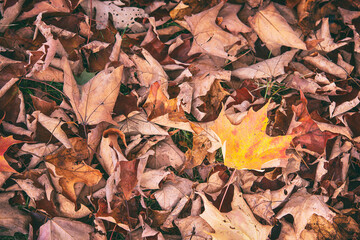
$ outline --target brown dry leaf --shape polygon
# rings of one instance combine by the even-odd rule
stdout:
[[[120,138],[126,147],[126,145],[125,134],[120,131],[120,130],[112,128],[109,128],[103,132],[103,134],[100,145],[99,154],[100,155],[99,160],[100,163],[106,172],[110,175],[114,172],[117,162],[118,161],[126,160],[125,156],[123,156],[122,151],[118,143],[118,138]]]
[[[120,131],[121,131],[127,135],[134,135],[138,134],[147,135],[161,135],[165,136],[169,135],[167,131],[166,131],[158,125],[148,121],[147,118],[146,114],[142,112],[138,113],[136,113],[133,115],[120,120],[117,124],[119,127]]]
[[[204,104],[201,105],[196,108],[201,112],[206,114],[205,115],[201,120],[206,122],[209,121],[216,119],[217,115],[219,112],[221,108],[222,103],[225,97],[229,95],[229,94],[221,85],[221,81],[219,80],[215,80],[211,86],[211,87],[208,93],[204,96],[200,96],[199,98]],[[199,104],[198,100],[197,105]],[[195,111],[194,108],[193,111]]]
[[[18,1],[14,4],[11,6],[6,8],[4,12],[4,6],[1,7],[1,11],[2,18],[0,21],[0,31],[1,33],[5,31],[16,18],[20,12],[22,8],[23,3],[26,2],[23,0],[19,0],[21,1]],[[5,3],[4,5],[6,5]]]
[[[72,140],[74,148],[72,149],[63,149],[51,155],[45,157],[46,164],[49,170],[54,181],[61,187],[60,191],[68,198],[72,201],[76,203],[76,196],[74,187],[75,183],[81,182],[89,186],[93,186],[99,182],[102,177],[101,172],[89,166],[83,161],[89,157],[86,141],[80,138],[73,138]]]
[[[174,179],[168,180],[163,184],[162,188],[154,193],[154,195],[157,201],[163,210],[172,210],[172,208],[176,206],[180,200],[181,199],[185,196],[189,196],[191,194],[192,190],[192,186],[194,183],[190,180],[188,179],[175,176]]]
[[[221,2],[216,6],[212,8],[191,16],[186,16],[184,17],[190,28],[190,32],[193,34],[194,38],[193,44],[188,54],[189,55],[200,53],[205,53],[224,58],[230,58],[227,52],[223,48],[231,46],[241,39],[223,30],[217,25],[215,21],[220,9],[222,8],[225,2]]]
[[[332,62],[317,52],[313,54],[305,57],[303,59],[307,62],[318,68],[323,71],[333,75],[337,77],[342,79],[346,79],[348,75],[347,71],[342,67]]]
[[[54,111],[56,106],[56,102],[52,100],[48,101],[42,99],[32,95],[30,95],[34,106],[35,110],[39,110],[42,113],[48,116]]]
[[[189,240],[198,240],[202,239],[204,240],[208,240],[212,239],[211,235],[208,234],[214,233],[214,231],[208,223],[202,218],[198,216],[191,216],[181,219],[176,219],[175,222],[176,225],[179,229],[181,233],[182,239]]]
[[[266,44],[267,47],[273,54],[278,55],[280,52],[280,46],[286,46],[299,49],[306,50],[306,45],[299,37],[300,34],[297,34],[290,26],[286,21],[286,20],[278,11],[272,2],[267,7],[260,11],[256,13],[254,17],[249,17],[248,22],[249,20],[250,25],[258,35],[262,41]]]
[[[237,15],[237,14],[240,10],[242,7],[241,5],[237,5],[228,3],[226,3],[220,11],[218,17],[221,17],[222,19],[220,26],[225,29],[229,30],[232,34],[237,35],[240,33],[247,33],[252,31],[251,28],[250,28],[240,21]]]
[[[286,73],[284,67],[288,65],[298,50],[292,50],[286,52],[281,55],[258,63],[247,67],[239,68],[233,71],[232,70],[232,75],[241,79],[247,79],[266,78],[270,78],[279,76]]]
[[[356,234],[360,233],[359,225],[354,221],[351,217],[339,216],[338,215],[334,217],[334,223],[329,222],[328,220],[323,217],[316,214],[313,214],[310,219],[306,227],[307,230],[311,230],[315,232],[317,236],[317,239],[322,240],[330,239],[337,240],[346,239],[350,239]],[[339,221],[344,226],[338,225],[336,221]]]
[[[297,135],[293,140],[294,146],[300,145],[304,148],[319,154],[323,154],[326,146],[327,140],[332,138],[338,135],[327,131],[323,132],[312,118],[307,109],[307,100],[302,92],[300,92],[300,99],[301,103],[297,105],[293,105],[292,108],[297,120],[296,121],[294,117],[292,120],[289,127],[288,132]]]
[[[167,89],[167,87],[168,77],[166,73],[159,62],[146,50],[142,49],[141,53],[145,59],[142,58],[137,55],[135,55],[131,56],[131,60],[135,63],[136,67],[137,78],[139,79],[141,85],[147,87],[156,82],[159,81],[161,85],[162,90],[164,93]]]
[[[90,239],[90,235],[95,229],[91,226],[78,221],[74,221],[70,219],[58,217],[48,220],[42,227],[41,225],[38,240],[56,239],[81,240],[86,240]]]
[[[13,197],[14,197],[15,193],[13,192],[2,192],[4,193],[0,193],[0,226],[2,229],[1,233],[0,231],[0,236],[13,236],[16,232],[20,232],[24,234],[28,234],[28,227],[31,220],[31,217],[27,214],[16,207],[12,207],[9,203],[9,199]]]
[[[157,117],[173,112],[177,110],[177,99],[168,99],[161,89],[161,86],[159,82],[156,82],[152,84],[150,88],[148,97],[146,101],[143,106],[143,107],[147,113],[149,121]]]
[[[154,153],[155,151],[154,156],[150,156],[150,157],[148,161],[148,167],[153,169],[157,169],[163,167],[172,166],[176,170],[180,170],[180,167],[184,165],[185,160],[185,156],[183,152],[176,146],[171,138],[172,137],[167,137],[167,138],[162,141],[161,141],[153,147]]]
[[[36,16],[44,12],[51,13],[61,12],[65,13],[69,13],[71,11],[70,10],[66,1],[64,0],[53,0],[53,1],[46,2],[48,1],[42,1],[35,3],[33,7],[30,11],[24,12],[19,16],[17,20],[19,21]]]
[[[233,200],[231,203],[232,211],[225,213],[220,212],[206,197],[203,193],[199,193],[204,203],[205,211],[200,215],[215,231],[215,233],[209,233],[213,238],[218,240],[225,239],[242,239],[246,240],[253,239],[255,240],[266,239],[270,233],[272,226],[263,225],[257,221],[253,214],[251,210],[248,206],[243,198],[242,194],[237,187],[234,187],[234,195]]]
[[[211,143],[209,139],[205,136],[196,134],[193,137],[193,145],[192,149],[188,149],[186,153],[185,152],[186,161],[183,168],[186,169],[191,169],[201,164],[204,159],[208,153],[207,150],[211,147]]]
[[[145,172],[141,175],[140,186],[144,189],[160,189],[160,185],[159,184],[172,172],[167,171],[162,168],[158,169],[145,169]]]
[[[341,40],[341,42],[335,43],[332,37],[331,36],[329,26],[329,18],[323,18],[321,28],[317,31],[315,35],[314,34],[310,35],[310,38],[306,41],[317,40],[322,40],[317,44],[316,44],[315,48],[320,51],[330,52],[345,45],[349,43],[350,38],[346,38]]]
[[[100,72],[84,85],[78,86],[75,80],[68,61],[66,58],[63,58],[64,84],[64,92],[69,98],[75,113],[78,121],[84,124],[93,125],[97,124],[103,121],[116,124],[116,123],[112,118],[112,114],[115,103],[118,96],[122,78],[123,66],[119,67],[115,69],[111,67]]]
[[[133,196],[134,198],[134,189],[137,184],[137,177],[139,160],[135,159],[137,160],[127,161],[120,161],[120,181],[117,187],[119,192],[123,193],[124,195],[125,200],[130,200]]]
[[[42,113],[38,111],[36,111],[32,113],[32,114],[42,126],[46,129],[67,148],[71,148],[72,147],[71,143],[63,129],[61,128],[64,123],[65,125],[65,122],[60,119],[53,118],[49,117]]]
[[[313,195],[307,193],[306,188],[302,188],[295,193],[291,196],[289,202],[286,203],[284,207],[280,210],[276,216],[279,219],[288,214],[291,214],[294,218],[294,226],[297,238],[299,239],[301,233],[305,228],[305,227],[309,221],[313,214],[316,214],[323,217],[331,223],[333,222],[333,218],[337,215],[331,211],[325,203],[323,196]]]

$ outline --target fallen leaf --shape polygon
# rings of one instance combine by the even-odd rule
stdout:
[[[134,191],[133,191],[138,182],[137,177],[138,168],[139,160],[133,160],[131,161],[120,161],[120,177],[121,179],[118,186],[117,187],[119,192],[123,193],[126,200],[130,200],[134,195]]]
[[[154,195],[157,201],[163,210],[172,210],[173,206],[174,208],[178,202],[185,196],[189,196],[192,191],[192,187],[193,183],[192,181],[188,179],[175,176],[175,178],[171,180],[167,180],[163,185],[161,189],[156,191]]]
[[[161,65],[146,49],[142,49],[142,51],[141,52],[144,58],[142,58],[136,54],[132,56],[131,55],[131,59],[135,64],[137,68],[136,72],[138,76],[137,77],[142,85],[146,87],[148,87],[152,84],[158,81],[160,82],[162,90],[164,93],[167,89],[167,85],[168,77],[166,73]]]
[[[211,147],[211,143],[209,139],[205,136],[196,134],[193,137],[193,144],[192,149],[188,149],[185,154],[186,160],[184,164],[184,168],[187,169],[191,169],[201,164],[205,158],[207,154],[207,150]]]
[[[93,125],[97,124],[103,121],[116,124],[112,118],[112,113],[119,91],[122,77],[123,67],[114,68],[110,68],[102,71],[85,84],[81,86],[78,86],[75,80],[69,64],[66,58],[64,58],[63,71],[64,69],[64,92],[70,99],[71,104],[77,117],[78,121],[84,124]]]
[[[236,35],[240,33],[246,33],[251,32],[251,28],[250,28],[240,21],[237,15],[241,8],[241,5],[237,5],[228,3],[226,3],[220,11],[218,17],[222,17],[222,20],[220,26],[225,29],[229,30],[232,34]]]
[[[148,161],[148,167],[152,168],[153,169],[157,169],[163,167],[171,166],[175,168],[173,169],[179,170],[182,165],[184,164],[185,160],[185,156],[183,152],[176,146],[171,138],[172,137],[167,137],[167,138],[160,142],[156,144],[153,148],[154,152],[154,156],[150,156],[149,160]]]
[[[255,240],[266,239],[270,233],[271,229],[271,226],[263,225],[256,220],[250,209],[243,198],[242,194],[237,187],[234,187],[234,196],[231,205],[232,211],[225,213],[220,212],[206,197],[203,193],[199,193],[204,203],[205,211],[199,216],[202,218],[215,230],[215,233],[208,233],[215,239],[244,239],[248,240],[253,239]]]
[[[74,145],[74,149],[67,149],[65,148],[51,155],[45,157],[46,164],[48,168],[51,173],[52,178],[56,180],[61,188],[62,193],[73,202],[76,202],[76,196],[74,186],[74,184],[80,182],[85,184],[89,186],[93,186],[99,182],[102,177],[102,175],[100,171],[89,166],[83,161],[89,156],[86,142],[78,137],[77,139],[73,139],[73,141],[77,141]]]
[[[283,16],[282,17],[275,7],[273,3],[270,3],[267,7],[260,11],[256,13],[254,17],[249,17],[248,22],[249,20],[250,25],[258,35],[262,41],[266,44],[267,47],[273,54],[278,55],[280,52],[280,46],[286,46],[299,49],[306,50],[306,46],[305,44],[294,31]]]
[[[108,25],[109,18],[109,14],[111,14],[112,18],[115,28],[121,29],[130,28],[134,32],[139,32],[143,29],[142,25],[136,22],[134,18],[144,18],[148,16],[143,9],[134,7],[119,7],[125,4],[120,1],[116,2],[108,1],[103,1],[93,0],[89,1],[85,0],[80,2],[80,4],[84,9],[88,16],[92,17],[91,14],[95,12],[94,9],[96,9],[96,15],[95,19],[96,23],[96,29],[98,30],[105,29]]]
[[[229,54],[225,52],[224,48],[232,45],[241,39],[223,30],[217,25],[215,21],[220,9],[221,9],[226,2],[222,1],[216,6],[212,8],[191,16],[185,16],[184,18],[189,25],[190,30],[194,37],[193,45],[188,54],[189,55],[200,53],[205,53],[224,58],[228,58]]]
[[[316,44],[315,48],[320,51],[330,52],[347,44],[350,39],[351,38],[348,38],[344,39],[337,43],[336,44],[331,36],[329,26],[329,18],[323,18],[321,28],[315,33],[317,34],[311,34],[309,39],[307,40],[322,40],[317,44]]]
[[[84,223],[65,218],[55,217],[55,218],[48,220],[45,224],[41,226],[38,239],[40,240],[55,239],[73,239],[86,240],[90,239],[90,234],[94,231],[93,227]]]
[[[279,56],[269,59],[266,60],[250,66],[236,69],[237,70],[232,71],[232,75],[241,79],[248,79],[267,78],[271,78],[279,76],[286,73],[284,67],[287,66],[294,56],[298,50],[292,50],[286,52]]]
[[[215,121],[214,125],[211,128],[220,138],[226,148],[224,159],[225,165],[232,168],[240,169],[244,168],[253,169],[261,169],[262,164],[277,158],[288,158],[285,152],[290,146],[290,144],[294,136],[292,135],[273,137],[268,136],[265,132],[268,120],[267,115],[267,111],[268,103],[257,112],[254,112],[254,110],[250,109],[247,115],[239,125],[232,125],[223,112],[219,116]]]
[[[304,148],[315,152],[321,155],[325,150],[326,144],[328,139],[335,137],[337,134],[326,131],[323,132],[312,118],[307,109],[307,100],[302,92],[300,92],[300,97],[301,103],[297,105],[293,105],[292,108],[297,120],[293,119],[288,130],[292,134],[296,135],[293,140],[294,146],[300,145]]]
[[[4,193],[0,193],[0,206],[1,210],[0,215],[0,226],[2,230],[0,233],[0,236],[9,236],[9,235],[13,236],[16,232],[20,232],[24,234],[28,234],[28,227],[31,220],[31,217],[27,214],[21,210],[16,207],[12,207],[9,203],[9,199],[13,197],[14,197],[15,193],[13,192],[2,192]]]
[[[325,203],[323,196],[313,195],[307,193],[306,188],[302,188],[292,195],[289,200],[276,216],[279,219],[288,214],[291,214],[294,218],[294,226],[297,238],[299,239],[301,233],[304,229],[313,214],[316,214],[323,217],[331,223],[333,222],[333,218],[337,215],[331,211]]]
[[[24,141],[15,140],[13,137],[13,136],[4,137],[0,136],[0,172],[8,172],[17,173],[8,163],[4,156],[5,153],[8,149],[11,146],[18,143],[22,143]]]
[[[211,235],[209,234],[214,233],[214,231],[208,223],[202,218],[198,216],[188,216],[188,217],[181,219],[176,219],[175,222],[176,225],[179,229],[181,233],[182,239],[188,240],[193,239],[208,239],[208,240],[212,239]]]
[[[154,82],[151,86],[149,90],[149,94],[147,99],[143,106],[143,107],[147,113],[149,121],[157,117],[173,112],[177,110],[177,99],[168,99],[161,89],[161,86],[159,82]]]
[[[342,67],[334,63],[326,58],[320,54],[316,52],[314,54],[304,57],[303,59],[307,62],[318,68],[323,71],[331,74],[337,77],[342,79],[346,79],[348,75],[347,71]]]
[[[118,121],[119,130],[128,135],[135,135],[141,133],[139,134],[148,135],[168,135],[168,132],[163,129],[159,126],[158,125],[148,121],[147,118],[146,114],[142,112],[132,115],[134,116],[127,117],[123,120]]]

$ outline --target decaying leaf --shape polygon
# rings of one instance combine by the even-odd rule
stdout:
[[[271,160],[278,158],[286,158],[287,156],[285,152],[290,146],[290,144],[294,136],[290,135],[285,136],[271,137],[266,134],[266,128],[268,120],[267,115],[267,111],[268,103],[257,112],[251,109],[250,110],[247,115],[239,125],[232,125],[223,112],[219,116],[212,127],[211,127],[220,138],[224,144],[226,149],[225,151],[224,162],[226,166],[238,169],[246,168],[251,169],[261,169],[262,164]]]
[[[98,30],[105,29],[108,25],[109,15],[111,13],[115,28],[124,29],[128,27],[132,29],[135,33],[143,29],[141,24],[137,23],[134,18],[140,18],[147,17],[147,15],[143,9],[132,7],[119,7],[125,4],[120,1],[113,2],[111,1],[103,1],[94,0],[92,1],[81,1],[81,5],[91,18],[90,13],[94,13],[96,8],[96,27]]]

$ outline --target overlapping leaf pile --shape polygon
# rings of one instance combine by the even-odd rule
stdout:
[[[6,0],[1,3],[0,38],[0,107],[1,114],[0,141],[0,236],[27,236],[31,239],[355,239],[359,237],[360,171],[360,36],[360,3],[351,0],[335,1],[293,0],[281,1],[236,0],[110,1],[91,0],[69,1],[58,0],[42,1]]]

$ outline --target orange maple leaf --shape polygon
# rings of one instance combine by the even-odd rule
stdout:
[[[261,167],[264,163],[277,158],[287,158],[285,151],[289,147],[294,135],[289,135],[283,136],[271,137],[266,134],[266,127],[268,122],[267,113],[267,108],[269,104],[268,102],[263,108],[256,112],[251,108],[246,116],[239,125],[232,125],[225,115],[224,110],[219,116],[212,127],[211,127],[225,145],[226,152],[224,158],[224,164],[229,167],[239,169],[245,168],[250,169],[261,169]]]
[[[13,136],[4,137],[0,136],[0,172],[10,172],[17,173],[17,171],[16,171],[9,165],[4,156],[5,153],[10,146],[14,144],[21,143],[22,141],[13,139]]]

